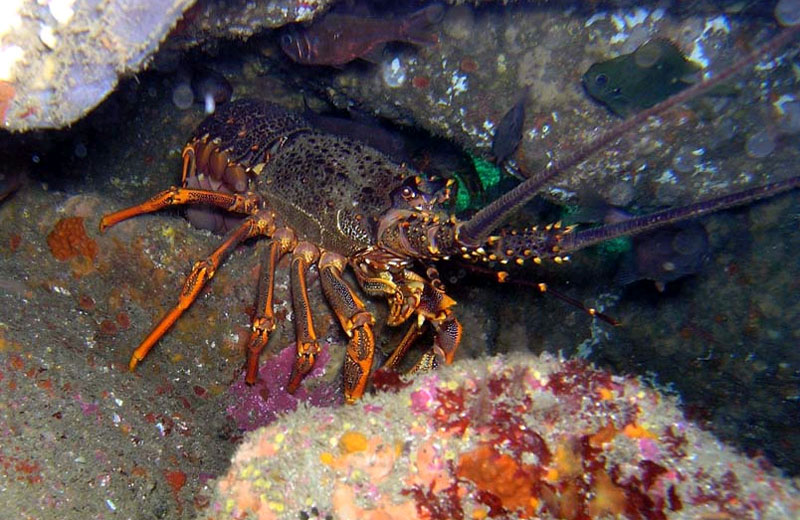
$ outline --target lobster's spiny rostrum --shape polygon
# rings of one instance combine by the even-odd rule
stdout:
[[[107,215],[100,222],[101,231],[126,218],[170,206],[187,204],[237,215],[238,221],[211,221],[211,229],[228,232],[221,245],[208,257],[194,265],[174,306],[132,354],[130,366],[132,370],[193,302],[227,256],[238,245],[250,238],[264,237],[267,241],[261,261],[256,307],[248,350],[246,381],[256,381],[259,355],[275,326],[273,296],[276,265],[283,256],[290,255],[290,272],[298,351],[288,386],[293,391],[312,367],[320,350],[309,305],[306,273],[313,264],[319,268],[321,288],[349,339],[344,367],[344,389],[348,402],[360,398],[369,380],[375,351],[374,318],[364,305],[358,293],[385,298],[389,304],[388,325],[406,325],[407,331],[386,364],[393,368],[428,325],[434,329],[434,344],[418,363],[419,368],[452,361],[463,331],[454,313],[455,301],[447,295],[432,262],[454,258],[503,264],[550,259],[561,263],[568,253],[620,235],[631,235],[779,193],[800,186],[798,177],[684,207],[630,219],[619,224],[576,232],[557,223],[515,231],[496,231],[507,216],[530,199],[553,178],[652,117],[711,88],[791,40],[800,28],[786,29],[767,44],[712,79],[697,84],[622,123],[550,169],[535,174],[464,222],[449,214],[444,203],[449,198],[450,182],[429,182],[414,171],[359,142],[315,131],[305,119],[270,103],[247,100],[233,101],[205,120],[184,149],[182,185],[165,190],[140,205]],[[342,275],[350,267],[361,291],[350,285]]]

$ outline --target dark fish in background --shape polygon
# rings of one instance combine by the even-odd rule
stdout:
[[[195,97],[195,101],[204,104],[206,114],[214,113],[216,106],[228,102],[232,95],[233,87],[222,74],[209,68],[202,66],[193,66],[191,76],[191,87]]]
[[[364,58],[380,48],[385,43],[397,41],[421,45],[438,44],[438,36],[429,30],[430,26],[440,21],[443,17],[444,7],[439,4],[432,4],[400,19],[382,19],[332,13],[328,14],[321,20],[306,28],[299,26],[289,27],[280,38],[280,46],[288,56],[298,63],[312,65],[342,66],[358,58]]]
[[[605,61],[593,64],[584,75],[582,79],[584,87],[590,96],[604,104],[615,114],[624,117],[643,109],[648,108],[690,86],[699,79],[698,73],[701,69],[698,65],[688,60],[676,45],[666,39],[653,39],[642,45],[634,52]]]
[[[503,165],[513,154],[521,142],[525,116],[525,104],[530,87],[527,86],[517,101],[503,117],[496,127],[492,144],[492,153],[495,158],[495,163],[499,166]],[[515,174],[515,176],[520,177],[520,175]]]
[[[697,222],[689,222],[663,228],[653,232],[633,237],[632,248],[616,276],[616,281],[622,285],[627,285],[642,280],[652,280],[659,292],[663,292],[666,284],[686,276],[698,273],[708,261],[710,257],[708,234],[704,226]]]
[[[316,129],[362,142],[378,150],[398,162],[403,162],[407,160],[406,143],[402,137],[383,127],[378,120],[356,111],[349,111],[349,118],[316,113],[306,105],[303,115]]]

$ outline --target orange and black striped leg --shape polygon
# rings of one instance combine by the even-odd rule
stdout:
[[[239,194],[230,194],[207,190],[181,188],[173,186],[142,203],[104,216],[101,220],[99,227],[101,232],[122,221],[135,216],[156,211],[171,206],[191,204],[208,204],[232,212],[253,215],[259,210],[261,198],[255,194],[249,193],[243,195]]]
[[[303,241],[296,246],[293,252],[290,271],[293,308],[296,326],[296,358],[287,388],[290,393],[294,393],[307,373],[311,371],[320,349],[314,327],[307,291],[306,277],[309,266],[317,262],[319,258],[319,249],[311,243]]]
[[[342,273],[346,265],[346,259],[338,254],[324,251],[319,262],[320,277],[323,291],[342,327],[349,337],[347,352],[344,364],[344,386],[345,398],[348,403],[353,403],[363,395],[369,378],[374,357],[375,345],[372,327],[375,321],[371,313],[367,311],[363,303],[353,290],[342,278]]]
[[[462,326],[450,310],[445,308],[440,319],[436,319],[432,321],[435,332],[433,351],[436,356],[438,362],[449,365],[453,362],[455,354],[459,346],[462,339],[463,330]]]
[[[181,187],[186,185],[187,178],[193,176],[196,171],[196,153],[193,144],[187,144],[182,151],[182,155],[183,163],[182,168]]]
[[[408,376],[431,371],[436,369],[440,364],[435,353],[431,350],[426,350],[412,367],[404,372],[404,375]]]
[[[382,295],[386,297],[389,308],[387,323],[391,326],[401,325],[412,315],[419,303],[419,297],[422,293],[425,284],[420,277],[411,271],[405,271],[400,282],[395,282],[391,276],[385,278],[377,276],[368,278],[364,273],[359,274],[358,268],[355,268],[356,276],[361,288],[369,295],[378,296]],[[406,276],[417,277],[412,279],[406,279]]]
[[[432,324],[435,333],[433,351],[439,363],[449,364],[453,361],[455,353],[462,339],[462,327],[451,310],[456,305],[455,301],[446,294],[439,279],[435,275],[430,282],[426,282],[420,297],[416,313],[419,322],[428,321]]]
[[[296,240],[294,232],[288,228],[281,228],[276,231],[263,254],[261,259],[257,292],[256,306],[251,328],[251,334],[247,346],[246,383],[255,384],[258,374],[258,360],[260,353],[268,342],[270,333],[274,330],[276,326],[273,309],[274,283],[274,274],[279,260],[295,246]]]
[[[129,364],[130,370],[134,370],[137,364],[142,361],[155,344],[168,330],[195,300],[206,283],[211,279],[222,262],[233,249],[243,241],[249,238],[261,235],[269,235],[275,230],[272,216],[266,212],[261,212],[246,219],[226,236],[222,244],[206,259],[196,262],[186,280],[179,296],[178,303],[158,323],[132,354]]]
[[[400,363],[409,349],[421,335],[423,330],[419,320],[414,320],[407,330],[404,336],[385,363],[384,362],[383,368],[394,370],[398,369]]]

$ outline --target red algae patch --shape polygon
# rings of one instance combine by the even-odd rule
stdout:
[[[476,488],[489,495],[498,499],[501,507],[509,511],[521,511],[527,516],[531,516],[539,500],[535,498],[533,488],[530,484],[535,477],[531,469],[520,464],[509,455],[500,453],[492,446],[484,444],[472,451],[461,455],[456,473],[459,478],[470,480]]]
[[[412,79],[412,84],[414,88],[420,89],[424,89],[430,87],[430,79],[425,76],[414,76]]]
[[[69,217],[61,219],[57,222],[53,230],[47,235],[47,242],[53,256],[56,260],[65,261],[80,256],[90,260],[94,260],[98,252],[98,247],[95,241],[86,234],[83,217]]]
[[[458,67],[464,72],[468,73],[472,73],[477,71],[479,67],[477,62],[471,58],[467,57],[462,59]]]
[[[181,471],[165,471],[165,478],[170,487],[174,493],[178,493],[183,487],[186,483],[186,475]]]
[[[355,405],[334,410],[306,407],[282,416],[268,426],[249,433],[201,518],[228,519],[261,518],[290,519],[302,518],[462,520],[492,518],[589,520],[593,519],[668,520],[674,518],[732,518],[748,520],[778,520],[800,516],[800,492],[792,482],[770,469],[762,460],[743,457],[685,419],[673,400],[636,379],[618,376],[594,368],[581,361],[519,355],[462,362],[416,379],[409,387],[370,395]]]

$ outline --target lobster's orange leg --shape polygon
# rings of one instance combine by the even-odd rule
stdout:
[[[367,311],[363,303],[353,290],[341,277],[346,264],[346,259],[338,254],[324,251],[319,262],[321,284],[326,297],[344,330],[350,338],[344,365],[344,389],[346,402],[353,403],[364,394],[374,357],[375,345],[372,327],[375,321],[371,313]]]
[[[302,241],[294,249],[290,267],[292,301],[296,326],[296,357],[287,388],[290,393],[295,393],[303,378],[313,367],[316,357],[321,351],[314,328],[310,304],[308,298],[306,277],[309,266],[317,262],[319,258],[319,249],[311,243]]]
[[[244,195],[238,194],[230,194],[207,190],[180,188],[174,186],[161,192],[144,202],[134,206],[106,215],[101,219],[99,227],[102,233],[109,227],[129,218],[139,215],[156,211],[170,206],[190,204],[208,204],[232,212],[253,215],[259,210],[260,199],[257,195],[249,193]]]
[[[233,249],[243,241],[249,238],[262,235],[271,235],[275,230],[274,222],[272,216],[266,212],[262,212],[247,218],[235,229],[228,234],[221,245],[209,256],[205,259],[195,263],[191,272],[187,278],[179,296],[178,303],[158,323],[132,354],[128,367],[133,371],[139,362],[143,360],[150,350],[195,300],[206,283],[211,279],[222,262]]]
[[[407,352],[408,350],[423,332],[418,320],[414,320],[409,327],[401,341],[395,348],[390,356],[383,366],[385,368],[393,370],[397,370],[400,362]]]
[[[274,276],[277,264],[281,258],[295,246],[296,240],[294,233],[288,228],[281,228],[275,232],[272,239],[267,245],[261,260],[255,312],[252,323],[250,336],[247,346],[246,383],[255,384],[258,374],[258,360],[260,353],[266,345],[269,339],[269,335],[276,327],[273,308],[274,286]]]
[[[194,141],[193,141],[185,146],[182,152],[182,156],[183,162],[182,169],[181,186],[186,186],[187,178],[195,174],[196,170],[196,156],[194,146]]]
[[[448,309],[444,309],[440,318],[432,321],[435,332],[433,351],[438,361],[448,365],[452,363],[456,352],[461,342],[463,334],[463,327],[452,312]]]

